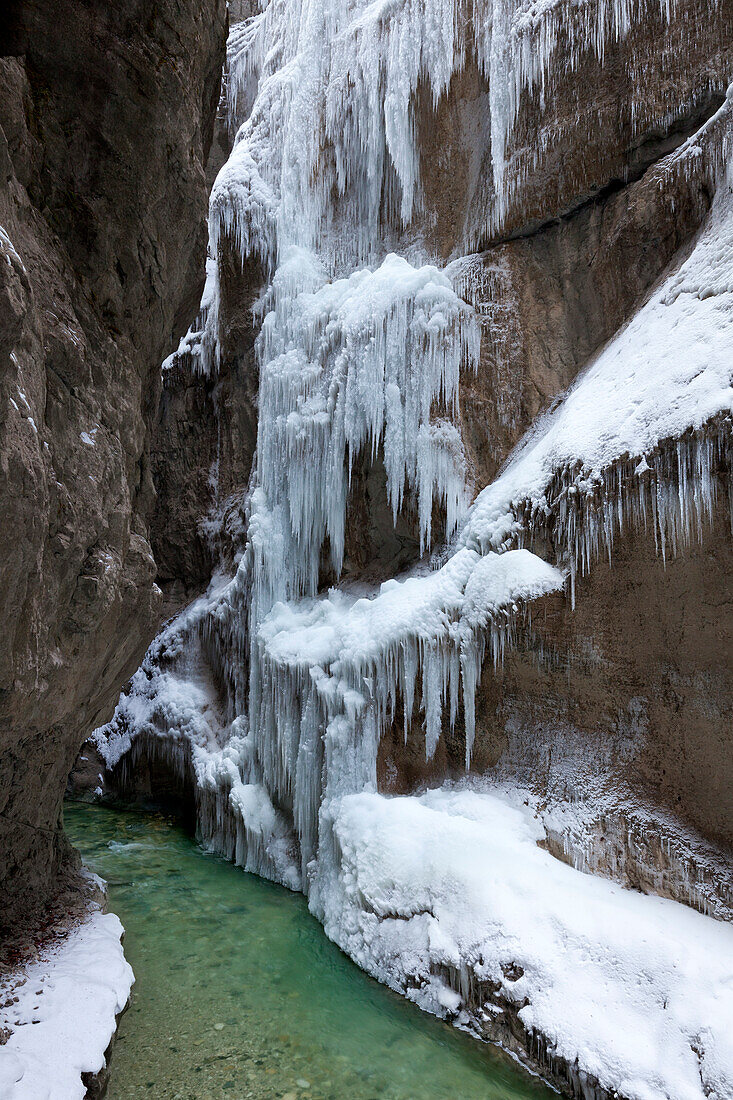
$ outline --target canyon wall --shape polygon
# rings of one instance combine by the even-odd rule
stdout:
[[[303,892],[329,935],[365,969],[426,1008],[509,1046],[571,1096],[725,1095],[725,1016],[677,988],[672,973],[694,944],[723,942],[733,910],[731,768],[731,356],[733,9],[730,0],[544,3],[504,0],[393,5],[271,3],[230,35],[220,162],[210,201],[207,281],[197,319],[165,366],[150,455],[158,505],[150,532],[170,620],[152,644],[108,724],[93,735],[72,777],[76,791],[108,793],[193,804],[199,838],[240,865]],[[665,1042],[628,1043],[631,1019],[665,1031]],[[639,991],[639,952],[654,977]],[[596,1011],[599,989],[609,990],[609,1011]]]
[[[109,717],[121,685],[134,670],[159,622],[161,600],[148,530],[155,497],[151,472],[150,436],[160,396],[160,364],[194,317],[201,292],[206,244],[206,164],[219,94],[227,20],[224,0],[125,4],[9,0],[0,14],[0,553],[2,564],[0,609],[0,920],[30,919],[52,896],[69,858],[61,827],[61,806],[67,775],[86,734]]]

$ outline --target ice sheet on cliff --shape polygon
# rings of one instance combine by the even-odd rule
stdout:
[[[215,244],[227,237],[243,258],[257,256],[272,275],[284,244],[318,249],[338,267],[346,262],[348,269],[378,256],[390,225],[407,225],[422,202],[415,99],[421,81],[436,105],[473,53],[487,82],[491,133],[492,202],[477,212],[471,239],[481,240],[499,232],[525,181],[521,167],[513,164],[511,141],[521,102],[533,90],[537,90],[540,120],[544,113],[545,93],[556,71],[572,73],[589,53],[603,62],[607,44],[624,38],[648,19],[658,19],[664,27],[676,16],[677,0],[480,0],[323,0],[319,2],[274,0],[231,41],[228,103],[239,128],[233,153],[214,184],[211,207],[211,239]],[[627,91],[632,131],[644,116],[643,85],[630,73]],[[537,142],[560,141],[565,135],[547,134],[537,125]]]

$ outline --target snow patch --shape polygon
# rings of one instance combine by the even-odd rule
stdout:
[[[81,1079],[81,1073],[96,1073],[105,1067],[105,1052],[115,1032],[117,1015],[126,1006],[133,981],[133,973],[123,954],[121,939],[123,928],[117,916],[94,911],[59,944],[46,950],[38,960],[25,966],[22,973],[8,979],[1,995],[13,997],[13,1003],[0,1010],[0,1026],[11,1030],[10,1036],[0,1050],[0,1094],[7,1100],[82,1100],[87,1091]]]
[[[432,1013],[476,1019],[483,1008],[491,1015],[508,1004],[528,1033],[545,1035],[550,1052],[630,1100],[728,1098],[733,1084],[733,927],[661,898],[645,896],[570,868],[538,845],[545,833],[531,807],[509,801],[501,792],[438,789],[413,798],[386,798],[373,793],[351,794],[333,811],[341,861],[323,898],[325,931],[361,966]],[[479,995],[477,1004],[460,995],[458,1005],[446,998],[446,975],[470,971]]]

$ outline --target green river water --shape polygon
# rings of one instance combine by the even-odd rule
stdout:
[[[113,1054],[109,1100],[241,1100],[246,1097],[315,1100],[544,1100],[555,1095],[498,1051],[425,1014],[365,975],[332,944],[308,910],[304,898],[260,879],[204,852],[176,825],[163,816],[121,812],[98,806],[68,804],[65,809],[65,829],[87,864],[109,882],[109,906],[126,926],[125,952],[137,976],[130,1008],[122,1018]]]

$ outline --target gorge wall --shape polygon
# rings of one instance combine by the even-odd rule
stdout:
[[[61,804],[68,772],[88,731],[109,717],[121,685],[130,676],[159,622],[161,603],[148,530],[155,497],[151,473],[150,434],[159,400],[159,364],[191,322],[200,296],[205,254],[206,164],[218,101],[227,21],[224,0],[115,4],[9,0],[0,13],[0,484],[2,584],[0,599],[0,920],[9,925],[43,910],[57,887],[70,858],[61,828]]]
[[[333,3],[271,4],[230,33],[220,148],[232,147],[213,184],[209,216],[210,256],[199,318],[166,364],[151,457],[159,504],[152,535],[170,619],[121,698],[114,720],[94,735],[71,779],[77,791],[97,789],[153,803],[177,798],[193,810],[200,839],[246,868],[303,891],[328,934],[363,967],[421,1005],[508,1046],[572,1096],[726,1095],[725,1010],[711,1031],[677,984],[676,959],[711,950],[732,917],[730,727],[730,349],[732,9],[730,3],[470,3],[352,6]],[[632,1045],[613,1030],[620,1010],[626,1033],[664,1027],[666,1039]],[[608,1011],[597,1012],[598,989],[608,990]],[[638,952],[649,984],[639,991]]]
[[[82,736],[98,724],[71,773],[76,794],[184,800],[203,842],[250,870],[302,891],[330,937],[371,973],[426,1008],[507,1045],[571,1096],[725,1098],[733,1069],[725,947],[733,909],[731,770],[731,363],[733,359],[733,6],[729,0],[435,0],[391,5],[273,0],[257,14],[244,4],[231,34],[210,177],[209,252],[197,318],[164,364],[159,395],[156,364],[191,317],[204,268],[199,214],[217,90],[222,11],[154,18],[141,42],[118,13],[95,17],[123,47],[121,69],[90,66],[88,134],[72,126],[64,80],[44,82],[42,10],[24,4],[11,28],[8,169],[6,229],[9,390],[7,559],[10,567],[6,708],[10,879],[27,897],[49,852],[58,863],[60,790]],[[147,53],[131,80],[154,71],[155,96],[124,88],[130,127],[101,125],[136,44]],[[132,133],[159,134],[141,174]],[[64,150],[96,144],[88,179]],[[168,621],[133,671],[161,607]],[[110,723],[110,698],[134,670]],[[34,818],[20,815],[32,791]]]

